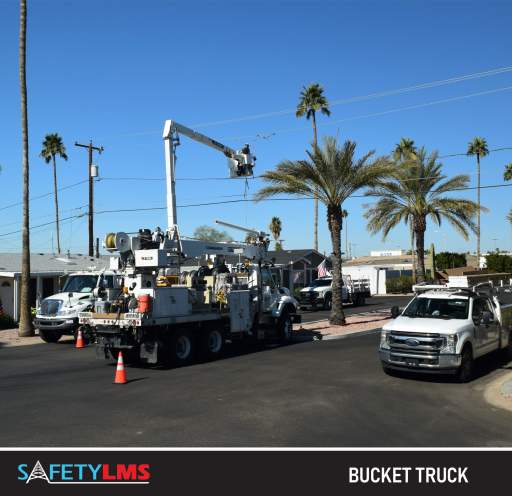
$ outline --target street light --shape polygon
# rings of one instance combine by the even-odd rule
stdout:
[[[444,240],[444,244],[445,252],[447,251],[446,248],[446,239],[445,235],[443,231],[439,231],[437,230],[433,232],[438,232],[443,234]]]
[[[356,252],[355,248],[356,244],[352,244],[352,245],[354,248],[354,258],[356,258]]]
[[[499,239],[493,239],[495,248],[495,252],[496,250],[496,241]]]

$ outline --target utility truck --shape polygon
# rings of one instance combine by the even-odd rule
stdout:
[[[331,310],[332,306],[332,276],[328,275],[315,280],[307,287],[299,291],[299,304],[301,310],[314,309],[320,309]],[[364,306],[366,298],[370,298],[371,296],[369,280],[363,278],[355,279],[348,275],[343,275],[342,298],[344,303],[348,303],[352,302],[355,307]]]
[[[244,178],[252,175],[255,157],[235,151],[203,135],[172,121],[167,121],[164,130],[166,157],[168,229],[139,229],[138,234],[131,236],[124,232],[107,233],[102,247],[120,256],[112,258],[112,268],[123,277],[123,287],[111,292],[99,287],[94,290],[95,301],[92,310],[79,313],[79,322],[82,332],[91,335],[98,358],[118,357],[118,352],[123,350],[123,356],[137,353],[143,362],[150,363],[162,362],[180,366],[190,363],[197,349],[207,359],[219,359],[224,352],[226,340],[273,340],[285,345],[291,341],[294,322],[300,322],[295,299],[280,292],[270,272],[273,261],[268,254],[269,234],[216,220],[216,224],[254,234],[256,239],[248,245],[235,243],[200,241],[181,238],[177,223],[175,193],[175,181],[176,147],[182,134],[222,152],[227,156],[230,178]],[[183,271],[181,267],[187,260],[206,255],[210,263],[190,272]],[[233,271],[225,263],[226,255],[240,254],[240,262]]]
[[[509,274],[450,276],[446,285],[423,284],[412,286],[416,296],[401,313],[397,307],[393,307],[392,314],[395,320],[384,325],[382,329],[379,353],[384,372],[389,375],[395,371],[406,371],[447,374],[456,374],[461,382],[470,382],[473,372],[475,359],[500,348],[512,359],[512,304],[501,304],[498,297],[500,291],[511,292],[512,282]]]
[[[72,335],[77,338],[79,324],[78,313],[92,306],[95,300],[93,293],[94,289],[99,287],[118,292],[118,288],[123,286],[122,277],[112,270],[98,270],[91,266],[88,271],[75,272],[69,275],[63,289],[56,294],[38,302],[38,308],[34,322],[34,326],[39,329],[39,335],[44,342],[51,343],[57,342],[64,335]],[[88,335],[83,337],[87,339]]]

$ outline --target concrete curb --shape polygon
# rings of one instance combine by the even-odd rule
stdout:
[[[296,342],[319,341],[328,340],[341,339],[358,335],[362,335],[367,334],[374,333],[380,330],[382,326],[377,327],[360,331],[355,331],[343,334],[330,335],[320,336],[292,336],[292,341]]]
[[[499,373],[492,377],[488,383],[478,388],[479,389],[483,389],[483,396],[486,401],[495,407],[499,408],[512,414],[512,402],[509,401],[503,396],[512,384],[512,370],[508,369],[504,374]]]

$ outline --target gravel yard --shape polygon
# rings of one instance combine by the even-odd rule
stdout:
[[[327,320],[315,323],[307,324],[303,324],[298,327],[294,325],[294,336],[321,336],[347,334],[351,333],[375,328],[383,326],[384,324],[393,320],[389,311],[378,311],[365,314],[361,314],[354,316],[346,316],[347,326],[331,326]]]
[[[0,330],[0,343],[18,343],[30,341],[40,341],[38,330],[35,330],[35,337],[30,337],[18,338],[18,328],[11,329]]]

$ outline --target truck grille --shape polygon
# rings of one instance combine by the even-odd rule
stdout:
[[[424,336],[424,334],[414,333],[403,334],[394,332],[387,335],[387,341],[392,351],[399,352],[410,352],[421,355],[437,355],[445,345],[445,339],[437,334],[437,335]]]
[[[313,292],[309,293],[300,293],[300,302],[306,304],[312,304],[317,303],[317,293]]]

